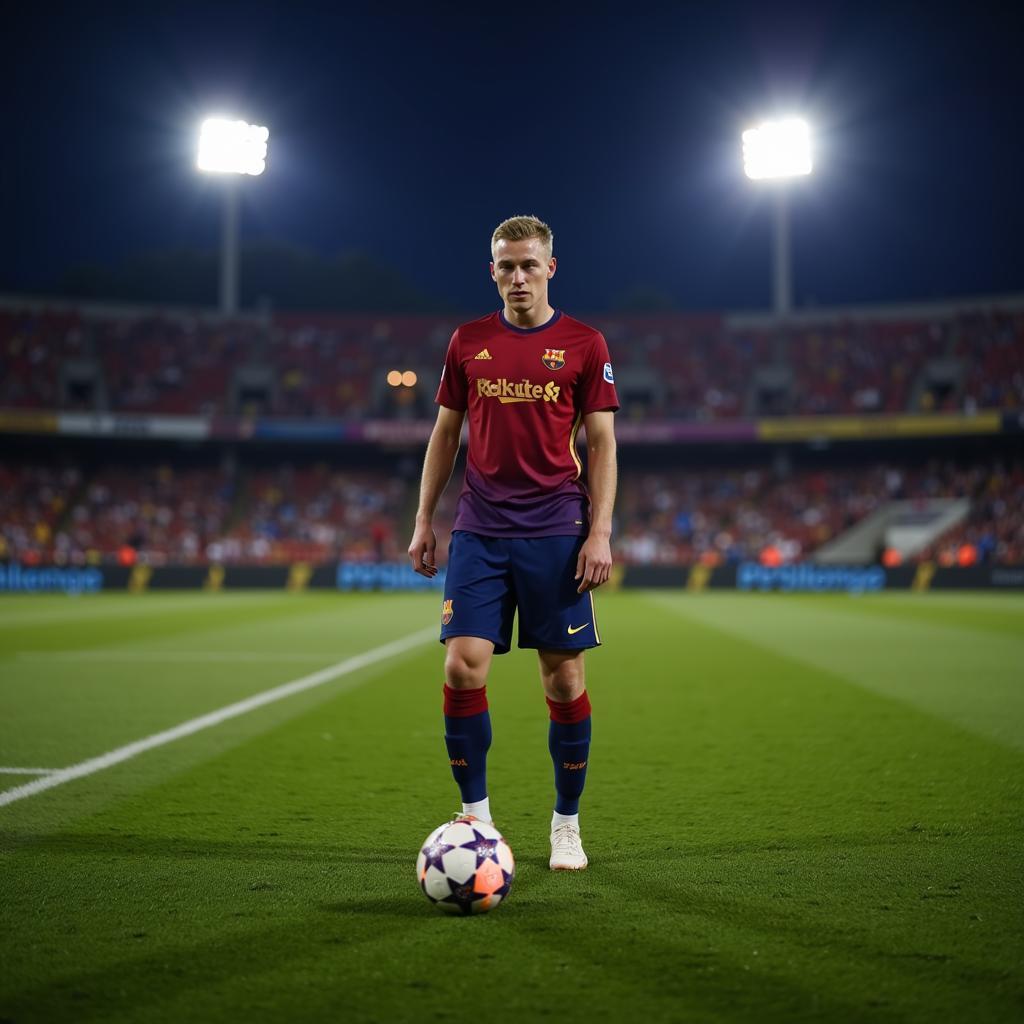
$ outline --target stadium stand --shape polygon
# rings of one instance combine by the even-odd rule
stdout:
[[[938,539],[919,555],[918,561],[933,561],[942,566],[966,566],[992,563],[1008,565],[1024,563],[1024,464],[1017,463],[1008,467],[996,466],[987,474],[976,468],[962,482],[962,488],[972,496],[971,510],[966,519]]]
[[[175,467],[164,461],[158,465],[107,465],[84,477],[77,468],[58,471],[37,466],[0,469],[0,551],[26,564],[133,564],[137,560],[152,565],[240,564],[261,565],[304,561],[317,564],[340,558],[351,561],[393,560],[400,557],[397,523],[409,495],[407,484],[382,472],[338,472],[321,465],[296,468],[288,464],[240,473],[228,468]]]
[[[253,473],[246,482],[245,495],[232,526],[208,545],[207,554],[210,561],[255,564],[302,562],[317,564],[339,559],[347,561],[393,561],[402,556],[397,520],[402,519],[410,496],[404,482],[379,472],[338,472],[321,463],[311,467],[297,467],[289,464]]]
[[[968,520],[913,556],[916,562],[942,558],[945,564],[964,564],[963,545],[974,544],[977,553],[969,564],[995,563],[1014,564],[1021,559],[1024,536],[1024,463],[980,462],[964,466],[934,461],[926,465],[878,464],[863,468],[779,472],[762,463],[742,469],[707,468],[624,474],[618,505],[617,555],[625,564],[702,564],[713,566],[755,559],[782,565],[813,556],[822,546],[890,501],[920,502],[944,498],[968,498],[971,509]]]
[[[408,451],[425,440],[420,425],[432,419],[434,385],[456,317],[399,315],[299,315],[239,317],[0,302],[0,409],[52,418],[55,413],[114,412],[132,418],[190,416],[236,425],[226,432],[209,429],[201,457],[184,459],[165,439],[144,458],[105,448],[93,427],[83,465],[49,452],[0,464],[0,558],[32,564],[264,565],[402,561],[416,499],[418,459],[410,470]],[[946,412],[968,420],[979,412],[1020,413],[1024,408],[1024,301],[802,313],[781,327],[767,316],[602,315],[591,318],[606,334],[614,354],[624,422],[738,425],[746,430],[747,463],[719,463],[708,449],[697,460],[636,459],[624,451],[615,536],[617,559],[628,565],[727,565],[754,558],[770,564],[841,559],[843,539],[897,505],[925,540],[906,552],[871,541],[857,560],[928,561],[944,566],[1024,564],[1024,474],[1018,446],[1006,435],[999,449],[954,459],[945,443],[897,455],[879,445],[866,457],[790,466],[780,447],[757,447],[751,423],[783,416],[852,416]],[[314,452],[288,445],[254,459],[242,421],[250,417],[320,423],[406,420],[413,431],[390,442],[359,433],[372,458],[354,461],[322,445]],[[456,478],[444,496],[436,519],[439,551],[446,550],[460,482]],[[390,387],[384,378],[392,369],[417,373],[416,387]]]
[[[108,467],[94,475],[87,483],[81,500],[72,507],[55,542],[59,558],[74,562],[94,560],[132,564],[140,555],[148,564],[197,564],[205,559],[210,541],[223,535],[232,508],[235,486],[230,472],[207,469],[176,469],[166,462],[149,468]]]
[[[85,409],[133,413],[261,415],[310,418],[415,418],[431,415],[433,388],[456,317],[283,315],[268,322],[180,316],[25,310],[0,311],[0,408]],[[616,360],[625,417],[714,420],[753,416],[892,413],[1024,408],[1024,312],[1017,309],[964,310],[919,313],[807,318],[783,330],[737,318],[671,316],[593,317],[607,335]],[[412,389],[387,387],[385,375],[394,368],[416,372],[422,384]]]
[[[73,467],[59,468],[52,465],[35,464],[15,465],[5,462],[0,463],[0,559],[13,558],[32,565],[54,557],[56,531],[69,514],[69,507],[81,492],[82,476],[79,470]]]
[[[323,463],[244,468],[175,468],[166,462],[153,467],[103,466],[87,477],[75,469],[55,470],[37,467],[2,471],[3,501],[0,505],[0,543],[9,555],[29,565],[51,560],[60,564],[194,564],[256,565],[402,561],[417,494],[416,481],[386,469],[340,469]],[[626,468],[622,473],[615,534],[617,560],[633,565],[723,565],[752,559],[782,565],[806,558],[889,501],[969,498],[969,517],[913,557],[948,565],[1024,562],[1024,464],[993,461],[960,465],[940,462],[783,471],[763,462],[738,469],[702,468],[653,471]],[[446,551],[460,483],[456,478],[442,500],[437,517],[438,550]]]

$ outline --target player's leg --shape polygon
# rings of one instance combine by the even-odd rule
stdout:
[[[500,541],[457,530],[452,536],[443,602],[441,639],[446,646],[444,698],[445,741],[452,772],[462,797],[463,812],[490,822],[491,816],[487,789],[486,760],[491,741],[491,725],[486,694],[486,682],[493,654],[506,653],[510,648],[515,599],[506,553]]]
[[[591,737],[591,706],[584,682],[584,651],[538,650],[540,674],[549,710],[549,750],[553,761],[556,797],[551,829],[551,868],[557,870],[578,870],[587,867],[587,858],[582,845],[579,824],[579,803],[585,784]]]
[[[463,813],[473,815],[485,821],[491,821],[486,774],[486,760],[492,737],[491,725],[486,693],[486,681],[494,649],[493,642],[476,637],[458,636],[446,640],[444,703],[445,741],[453,776],[460,789]]]
[[[555,770],[556,806],[552,821],[552,868],[577,869],[586,867],[587,859],[580,840],[578,806],[586,776],[591,733],[590,702],[585,688],[583,650],[600,645],[593,596],[589,591],[580,595],[575,575],[577,560],[584,538],[577,536],[517,539],[513,569],[519,609],[519,646],[538,649],[542,681],[550,710],[549,746]]]

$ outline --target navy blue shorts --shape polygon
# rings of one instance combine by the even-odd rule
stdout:
[[[578,554],[586,538],[579,536],[558,536],[539,538],[495,538],[457,530],[452,534],[442,610],[441,641],[457,636],[473,636],[493,641],[496,655],[507,653],[511,646],[513,621],[517,608],[519,615],[519,648],[580,650],[601,645],[592,592],[577,593],[579,582],[575,577]]]

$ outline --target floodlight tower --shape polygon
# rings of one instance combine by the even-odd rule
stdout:
[[[239,201],[237,175],[261,175],[265,170],[269,132],[266,127],[247,124],[245,121],[220,118],[208,118],[201,125],[197,163],[199,170],[223,175],[223,206],[219,295],[221,313],[234,314],[238,307]]]
[[[787,192],[788,182],[793,178],[810,174],[813,168],[809,125],[800,118],[789,118],[784,120],[763,122],[760,126],[746,130],[742,133],[744,168],[747,177],[753,180],[767,179],[773,183],[775,190],[772,267],[774,313],[780,316],[788,314],[792,305],[792,281]]]

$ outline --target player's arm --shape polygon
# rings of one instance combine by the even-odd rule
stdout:
[[[588,484],[592,504],[590,529],[578,559],[576,577],[579,581],[578,591],[582,592],[599,586],[609,579],[612,563],[610,540],[617,476],[616,442],[614,432],[614,415],[612,411],[603,410],[585,414],[583,419],[588,447]]]
[[[432,525],[433,517],[442,493],[452,474],[459,447],[465,412],[450,409],[442,405],[439,409],[437,418],[426,451],[421,481],[419,504],[416,516],[414,532],[408,551],[414,571],[429,578],[437,574],[436,557],[436,538]]]

